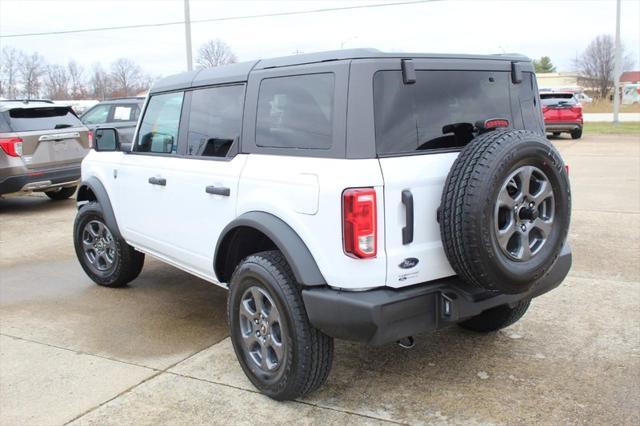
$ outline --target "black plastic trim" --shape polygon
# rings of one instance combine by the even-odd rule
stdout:
[[[403,190],[401,194],[402,203],[405,207],[405,227],[402,228],[402,241],[403,245],[409,244],[413,241],[414,235],[414,209],[413,196],[410,190]]]
[[[95,196],[97,202],[101,207],[105,221],[109,229],[116,238],[121,238],[121,234],[116,219],[108,194],[104,186],[96,176],[92,176],[81,182],[78,192],[77,199],[78,202],[89,201],[86,195],[87,189],[90,189]],[[78,208],[81,208],[80,203]]]
[[[549,273],[545,276],[528,292],[519,294],[504,294],[488,292],[468,285],[456,276],[432,281],[402,289],[383,288],[362,292],[352,292],[335,290],[327,287],[303,289],[302,293],[305,306],[311,324],[330,336],[342,339],[366,342],[373,345],[380,345],[396,341],[402,338],[432,331],[446,327],[476,315],[488,309],[502,305],[514,305],[520,301],[540,296],[558,286],[567,275],[571,266],[572,258],[570,247],[566,244],[561,254]]]
[[[234,229],[241,227],[253,228],[263,233],[273,242],[286,258],[298,283],[304,286],[324,286],[326,282],[311,253],[303,241],[293,229],[285,222],[271,214],[259,211],[246,212],[228,224],[221,233],[215,249],[214,262],[214,269],[217,277],[221,276],[223,263],[218,261],[220,256],[225,256],[220,251],[221,245]]]
[[[10,176],[0,182],[0,194],[7,194],[21,191],[24,186],[30,183],[45,181],[51,181],[50,187],[53,188],[63,183],[78,181],[81,176],[81,171],[79,166],[73,166],[75,167],[45,171],[33,170],[31,173],[23,175]],[[44,188],[38,188],[38,191],[42,191],[48,189],[43,187]]]

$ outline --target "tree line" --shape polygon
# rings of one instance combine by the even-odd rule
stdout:
[[[39,52],[29,53],[10,47],[5,47],[0,54],[0,98],[15,99],[36,99],[43,98],[57,100],[105,99],[130,96],[146,91],[156,78],[143,71],[142,67],[129,58],[120,58],[113,62],[106,68],[99,62],[86,69],[73,59],[64,65],[48,63]],[[237,62],[237,58],[228,45],[220,39],[207,41],[199,48],[196,59],[197,68],[207,68]]]
[[[11,99],[21,98],[32,99],[44,98],[57,100],[104,99],[115,97],[133,96],[142,91],[147,90],[153,80],[152,76],[144,72],[141,67],[129,58],[121,58],[114,61],[106,70],[100,62],[93,64],[90,68],[86,68],[73,60],[64,65],[47,63],[44,57],[37,52],[29,53],[10,47],[6,47],[1,51],[2,63],[0,69],[0,97]]]
[[[578,76],[578,81],[580,85],[592,89],[597,97],[606,99],[612,91],[614,84],[615,46],[614,38],[609,34],[600,35],[593,39],[584,51],[573,60],[573,70]],[[542,56],[541,58],[533,61],[536,73],[549,73],[556,72],[556,68],[548,56]],[[622,45],[621,59],[622,57],[622,71],[629,71],[634,65],[634,61]]]

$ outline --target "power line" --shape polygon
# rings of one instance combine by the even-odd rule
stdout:
[[[190,20],[192,24],[212,22],[243,20],[260,18],[286,16],[310,14],[349,10],[386,7],[408,5],[434,2],[443,0],[414,0],[412,1],[407,1],[388,3],[373,4],[350,6],[329,8],[325,8],[300,11],[277,12],[273,13],[215,18]],[[178,25],[183,25],[186,21],[174,21],[151,24],[141,24],[121,26],[67,30],[45,32],[12,34],[6,35],[0,35],[0,38],[11,38],[52,35],[62,35],[69,34],[117,30],[139,28],[160,27]]]

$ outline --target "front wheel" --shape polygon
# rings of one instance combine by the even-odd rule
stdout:
[[[67,199],[75,193],[77,186],[72,186],[74,187],[69,187],[59,188],[55,190],[51,191],[45,191],[46,196],[53,200],[62,200]]]
[[[320,387],[328,377],[333,359],[333,339],[315,328],[309,323],[299,287],[287,262],[279,251],[266,251],[247,257],[236,269],[231,279],[228,301],[228,319],[233,347],[242,369],[253,384],[263,393],[276,400],[290,400],[306,394]]]
[[[92,202],[81,207],[77,214],[74,224],[74,244],[77,257],[86,274],[95,282],[100,285],[110,287],[122,287],[137,277],[141,271],[144,263],[144,254],[135,250],[134,248],[127,244],[125,240],[116,236],[106,223],[102,210],[99,204]]]

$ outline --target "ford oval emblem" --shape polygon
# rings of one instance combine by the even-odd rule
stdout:
[[[415,267],[419,262],[420,261],[416,258],[405,258],[399,265],[400,268],[405,269],[409,269]]]

